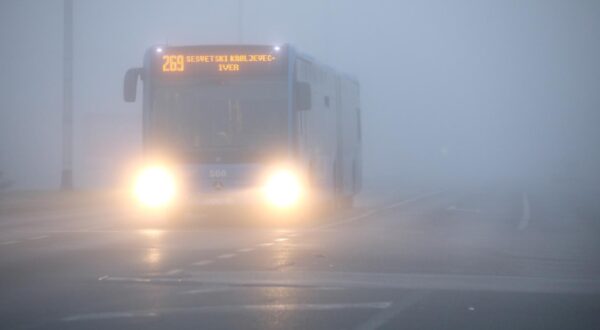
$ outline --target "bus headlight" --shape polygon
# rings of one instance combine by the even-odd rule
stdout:
[[[171,172],[164,168],[156,166],[146,168],[139,173],[135,182],[134,192],[136,197],[143,205],[154,208],[164,207],[171,203],[175,197],[176,189],[175,177]]]
[[[268,202],[279,208],[287,208],[293,206],[298,203],[302,193],[302,185],[298,176],[293,172],[286,170],[279,170],[269,177],[264,188],[264,193]]]

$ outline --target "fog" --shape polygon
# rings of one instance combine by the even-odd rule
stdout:
[[[357,77],[361,85],[364,132],[364,175],[369,181],[410,180],[444,184],[492,182],[565,181],[583,184],[598,183],[600,163],[600,1],[371,1],[315,0],[311,1],[243,0],[240,30],[240,1],[74,1],[74,110],[75,116],[74,171],[76,188],[104,187],[116,183],[124,165],[140,152],[141,102],[125,103],[122,99],[122,79],[127,68],[141,66],[144,51],[152,45],[221,44],[274,44],[289,43],[318,60]],[[1,1],[0,6],[0,168],[4,177],[13,180],[17,189],[50,189],[59,187],[61,166],[62,56],[62,1]]]

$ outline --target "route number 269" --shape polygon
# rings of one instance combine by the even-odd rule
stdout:
[[[184,70],[184,56],[182,55],[165,55],[162,57],[163,61],[162,71],[165,72],[183,72]]]

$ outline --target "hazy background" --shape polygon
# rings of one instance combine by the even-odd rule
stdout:
[[[364,131],[365,176],[370,180],[393,177],[399,180],[421,180],[429,182],[521,182],[525,179],[592,184],[599,181],[600,159],[600,1],[372,1],[316,0],[311,1],[243,0],[243,42],[274,44],[288,42],[320,60],[359,78],[361,84]],[[95,187],[113,184],[124,166],[139,150],[141,103],[129,104],[122,102],[122,77],[127,68],[141,65],[144,49],[155,44],[205,44],[238,42],[238,0],[188,1],[74,1],[74,26],[75,186]],[[17,183],[16,188],[57,188],[60,182],[62,87],[62,0],[0,0],[0,170]]]

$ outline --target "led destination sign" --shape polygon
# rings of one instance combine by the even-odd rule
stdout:
[[[197,64],[203,64],[214,63],[217,70],[222,72],[231,71],[240,71],[241,65],[247,63],[268,63],[276,60],[276,56],[269,54],[237,54],[233,55],[162,55],[163,62],[162,69],[163,72],[181,72],[185,71],[186,66]]]
[[[170,49],[160,52],[157,60],[155,60],[155,66],[159,73],[168,75],[187,74],[202,74],[253,73],[269,73],[280,72],[282,65],[282,56],[271,48],[263,47],[260,49],[252,49],[244,51],[244,49],[229,50],[211,49],[203,49],[200,47],[195,47],[191,49]]]

